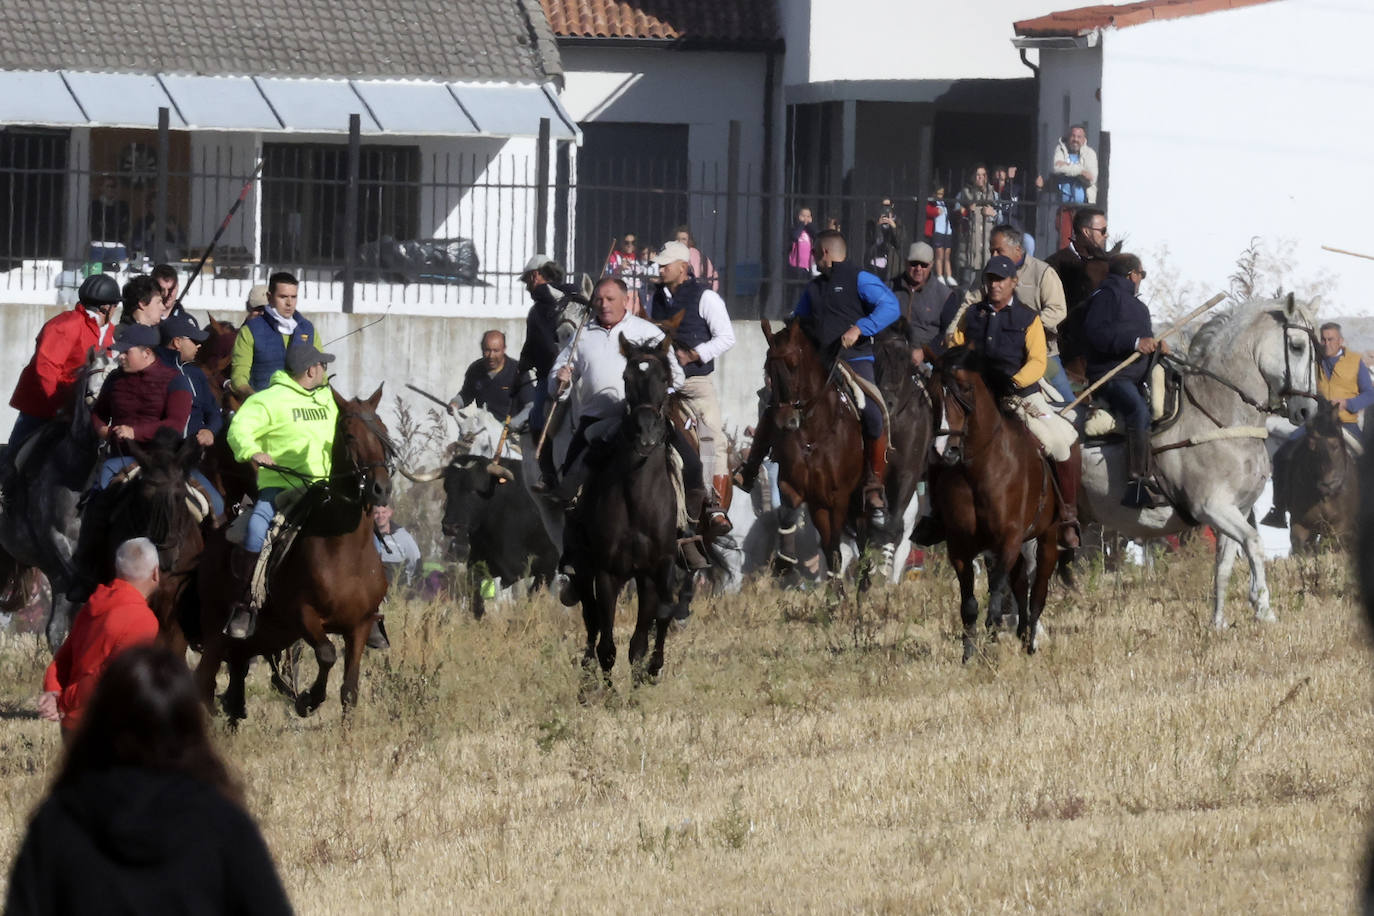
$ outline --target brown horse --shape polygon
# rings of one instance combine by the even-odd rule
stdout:
[[[1290,545],[1293,554],[1313,553],[1327,544],[1352,545],[1356,532],[1356,512],[1359,501],[1359,481],[1356,471],[1356,460],[1347,444],[1336,406],[1328,404],[1306,425],[1305,434],[1294,450],[1289,471]]]
[[[220,631],[228,618],[232,590],[228,570],[229,546],[222,531],[211,532],[199,571],[199,634],[203,654],[195,675],[207,705],[212,701],[216,677],[222,660],[229,664],[230,682],[222,703],[232,720],[245,718],[244,686],[250,660],[258,654],[272,658],[301,638],[312,646],[318,663],[318,676],[308,691],[295,697],[296,713],[309,716],[324,701],[329,671],[338,656],[329,634],[341,634],[346,641],[341,703],[346,711],[357,703],[361,655],[388,585],[374,542],[371,507],[387,503],[391,488],[390,469],[396,451],[376,410],[382,395],[381,387],[367,400],[335,398],[340,410],[332,457],[334,469],[329,481],[311,487],[301,501],[309,504],[299,536],[272,577],[255,632],[247,640],[231,640]]]
[[[974,558],[989,550],[994,561],[989,571],[989,592],[995,595],[1009,583],[1018,613],[1017,633],[1028,653],[1036,652],[1039,620],[1045,604],[1050,578],[1060,557],[1057,528],[1059,507],[1051,470],[1031,432],[1017,419],[1003,413],[983,377],[981,361],[975,352],[960,346],[944,354],[928,381],[936,418],[935,456],[928,475],[932,499],[945,527],[949,557],[960,583],[964,662],[973,657],[979,606],[974,590]],[[1035,578],[1032,586],[1021,545],[1033,539],[1037,546]],[[991,634],[996,623],[989,607],[986,624]]]
[[[765,368],[772,394],[770,442],[773,456],[779,467],[779,490],[782,498],[783,552],[787,544],[787,534],[795,532],[795,519],[803,503],[809,507],[832,578],[838,576],[841,566],[840,545],[855,496],[865,477],[860,418],[832,382],[834,371],[828,373],[815,347],[795,319],[774,335],[766,317],[760,323],[769,342]],[[783,572],[796,558],[779,552]]]
[[[231,323],[218,320],[208,313],[206,329],[209,335],[199,348],[195,362],[206,374],[211,394],[225,414],[226,426],[230,415],[241,406],[242,400],[228,388],[233,347],[238,331]],[[224,495],[226,507],[236,505],[246,496],[251,498],[256,495],[256,482],[251,467],[235,462],[222,434],[204,453],[201,468],[204,474]]]

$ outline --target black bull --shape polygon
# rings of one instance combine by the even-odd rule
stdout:
[[[547,535],[532,497],[522,484],[519,461],[503,460],[502,464],[514,474],[506,481],[488,471],[489,458],[476,456],[461,456],[444,470],[445,505],[442,523],[443,534],[448,538],[449,555],[452,560],[466,564],[470,570],[484,567],[487,575],[507,586],[527,576],[534,576],[537,585],[547,585],[554,575],[558,558],[557,550]],[[479,583],[474,582],[474,614],[480,617],[484,610]]]

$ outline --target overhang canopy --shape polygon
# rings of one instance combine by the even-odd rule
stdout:
[[[552,138],[581,142],[580,131],[549,86],[513,83],[463,83],[414,80],[285,78],[281,77],[159,75],[68,71],[0,71],[0,124],[29,125],[156,128],[159,107],[168,107],[173,128],[282,133],[347,133],[350,114],[360,114],[362,132],[372,134],[509,137],[538,135],[540,118],[549,118]]]

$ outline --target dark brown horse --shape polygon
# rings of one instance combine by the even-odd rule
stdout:
[[[1293,554],[1311,553],[1328,544],[1349,546],[1354,543],[1359,492],[1356,460],[1347,444],[1336,406],[1329,404],[1306,425],[1305,434],[1294,450],[1289,471],[1290,544]]]
[[[880,550],[883,576],[891,575],[897,547],[903,544],[906,537],[905,514],[927,469],[932,431],[932,404],[923,382],[916,381],[911,360],[911,348],[906,335],[905,319],[874,338],[875,376],[877,385],[884,394],[891,423],[889,433],[891,451],[886,482],[888,521],[884,531],[874,533],[871,539]]]
[[[233,347],[238,331],[231,323],[218,320],[208,313],[206,329],[209,335],[199,348],[195,362],[205,373],[211,394],[225,414],[226,427],[230,414],[241,406],[242,402],[227,386],[230,376]],[[226,506],[237,505],[245,495],[251,498],[256,496],[256,484],[254,475],[250,466],[236,463],[222,435],[204,453],[201,466],[202,471],[224,496]]]
[[[669,465],[671,452],[670,343],[666,337],[660,344],[641,346],[621,340],[621,349],[625,359],[626,413],[607,460],[591,470],[575,509],[570,513],[564,538],[565,556],[575,570],[573,581],[582,604],[587,636],[583,665],[588,669],[598,661],[607,685],[616,655],[613,631],[617,598],[627,582],[634,579],[638,593],[638,616],[628,653],[636,683],[657,676],[664,663],[664,643],[674,609],[674,568],[677,558],[677,504]],[[656,629],[653,653],[644,665],[650,628]]]
[[[795,519],[803,503],[809,507],[832,578],[838,576],[841,568],[840,547],[846,524],[864,477],[861,424],[856,411],[843,398],[809,338],[795,319],[774,335],[766,317],[760,321],[769,344],[764,368],[772,391],[771,426],[771,452],[779,467],[779,488],[786,517],[795,531]],[[796,559],[785,554],[788,530],[783,530],[782,566]],[[860,526],[867,527],[861,513],[857,513]]]
[[[1003,413],[982,375],[981,361],[975,352],[959,346],[942,356],[928,383],[936,411],[935,457],[928,473],[932,499],[946,530],[948,553],[960,584],[964,662],[975,655],[979,603],[974,591],[974,559],[985,550],[994,557],[989,573],[989,591],[995,594],[1009,583],[1018,613],[1017,634],[1029,654],[1036,651],[1039,620],[1060,553],[1057,530],[1058,501],[1050,469],[1034,437],[1020,420]],[[1037,546],[1035,576],[1032,586],[1022,544],[1033,539]],[[996,622],[989,607],[987,626],[991,633]]]
[[[334,398],[340,410],[332,457],[333,470],[329,481],[312,487],[301,497],[305,516],[300,534],[273,575],[255,632],[247,640],[231,640],[220,631],[228,618],[232,592],[228,564],[229,546],[222,531],[211,532],[199,571],[199,635],[203,654],[195,675],[207,705],[211,702],[217,673],[222,660],[229,664],[230,682],[222,704],[233,720],[245,718],[244,686],[250,660],[257,655],[273,657],[302,638],[314,649],[319,671],[310,690],[295,697],[296,713],[309,716],[324,701],[329,671],[338,656],[329,634],[342,634],[346,643],[341,701],[345,711],[357,703],[361,655],[388,585],[374,542],[370,508],[387,503],[391,491],[390,467],[396,451],[376,410],[383,391],[380,387],[368,400]]]

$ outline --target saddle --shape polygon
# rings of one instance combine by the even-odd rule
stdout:
[[[878,387],[855,373],[845,360],[839,359],[836,364],[835,383],[837,388],[856,418],[860,417],[868,399],[872,399],[878,404],[883,416],[885,429],[891,430],[892,426],[891,418],[886,398]]]
[[[19,448],[13,458],[14,476],[15,480],[24,480],[30,476],[30,465],[35,456],[47,456],[66,433],[67,427],[63,422],[48,422],[27,438]]]
[[[304,533],[309,536],[338,536],[354,530],[357,524],[357,504],[346,501],[333,492],[326,483],[321,482],[304,489],[288,489],[279,494],[277,505],[251,578],[250,599],[253,610],[259,610],[264,606],[268,592],[268,584],[300,535]],[[242,511],[227,528],[226,537],[233,544],[242,546],[252,511]]]
[[[1182,374],[1177,370],[1156,362],[1149,372],[1149,403],[1152,421],[1151,429],[1153,435],[1170,428],[1177,420],[1181,410]],[[1094,401],[1083,423],[1083,435],[1085,440],[1096,440],[1100,442],[1124,437],[1125,430],[1120,418],[1114,415],[1100,402]]]

